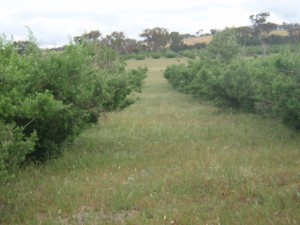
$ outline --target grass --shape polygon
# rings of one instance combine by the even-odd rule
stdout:
[[[42,166],[29,166],[19,173],[14,180],[0,188],[0,224],[220,224],[300,224],[300,135],[284,127],[278,122],[251,115],[225,112],[191,97],[173,91],[162,75],[166,66],[176,63],[185,63],[186,59],[151,59],[145,60],[128,60],[128,67],[133,68],[147,64],[150,73],[137,103],[120,112],[109,113],[101,117],[100,123],[80,135],[73,144],[66,146],[67,150],[63,157]]]
[[[274,34],[272,35],[285,36],[289,36],[289,34],[287,30],[274,30],[270,32],[270,35]]]
[[[213,37],[213,35],[208,35],[204,36],[190,38],[186,38],[183,40],[184,44],[188,45],[188,46],[197,44],[197,43],[201,44],[203,43],[208,44],[212,41]],[[269,35],[288,36],[289,35],[287,31],[285,30],[272,30]]]
[[[184,44],[188,45],[188,46],[197,44],[197,43],[201,44],[203,43],[208,44],[212,41],[213,35],[207,35],[205,36],[196,37],[190,38],[186,38],[183,40]]]

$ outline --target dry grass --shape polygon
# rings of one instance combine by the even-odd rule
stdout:
[[[273,35],[284,36],[289,36],[289,34],[287,30],[273,30],[275,31],[271,31],[269,35]]]
[[[190,38],[186,38],[183,40],[184,44],[188,45],[188,46],[197,44],[197,43],[201,44],[203,43],[208,44],[212,41],[213,35],[207,35],[209,36],[205,36]],[[287,36],[289,35],[287,31],[285,30],[275,30],[271,32],[270,33],[269,35]]]
[[[145,61],[129,61],[128,67],[132,68],[146,64],[149,68],[149,75],[137,103],[120,112],[109,113],[102,118],[100,124],[84,132],[69,148],[63,157],[44,166],[32,166],[16,176],[16,180],[0,188],[0,224],[220,224],[300,224],[300,135],[283,127],[279,123],[251,115],[222,112],[206,103],[202,103],[192,97],[180,94],[172,90],[162,75],[165,66],[175,63],[185,63],[185,59],[149,59]]]
[[[212,41],[212,37],[213,37],[212,35],[208,35],[208,36],[195,37],[191,38],[186,38],[183,40],[184,44],[189,45],[194,45],[198,43],[201,44],[203,43],[208,44]]]

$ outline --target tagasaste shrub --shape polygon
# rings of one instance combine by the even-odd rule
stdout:
[[[34,131],[29,137],[25,137],[23,133],[23,128],[17,127],[13,124],[3,124],[0,120],[0,180],[8,177],[10,173],[14,172],[22,162],[24,162],[26,155],[33,152],[34,150],[36,140],[37,140],[36,134]]]
[[[172,65],[166,69],[164,73],[164,77],[170,82],[175,89],[181,92],[186,93],[188,92],[188,88],[190,84],[195,78],[195,74],[193,70],[194,69],[189,68],[184,65]]]
[[[283,52],[275,58],[275,65],[277,70],[278,76],[272,83],[273,89],[277,100],[275,110],[281,117],[284,123],[293,128],[300,130],[300,53]]]
[[[119,59],[117,54],[111,49],[92,42],[77,44],[70,43],[63,52],[47,52],[38,48],[32,37],[29,46],[24,53],[20,54],[11,41],[2,36],[0,40],[0,118],[1,132],[0,167],[2,172],[11,170],[11,168],[27,159],[33,159],[42,161],[60,155],[62,150],[61,146],[65,141],[70,140],[91,123],[97,122],[99,116],[102,111],[114,110],[125,107],[128,103],[127,97],[130,93],[141,89],[142,81],[145,77],[147,70],[141,68],[137,70],[126,71],[123,63]],[[1,135],[6,132],[6,136]]]
[[[228,60],[221,50],[220,53],[212,54],[219,49],[213,46],[207,49],[213,49],[213,51],[200,55],[198,60],[191,61],[186,65],[174,65],[167,68],[164,74],[174,88],[181,92],[193,94],[195,96],[214,101],[218,106],[234,108],[245,112],[256,113],[279,118],[287,125],[293,128],[300,129],[300,60],[299,53],[295,53],[288,51],[284,51],[279,54],[265,57],[251,58],[242,57],[236,51],[232,51]],[[230,45],[235,46],[232,42],[232,39],[227,39],[230,40]]]
[[[102,75],[105,77],[105,86],[104,91],[105,95],[105,100],[103,104],[104,109],[109,111],[123,108],[133,103],[131,100],[127,99],[128,95],[133,92],[141,92],[142,84],[144,79],[146,78],[147,68],[133,69],[129,71],[125,71],[122,73],[107,73]]]

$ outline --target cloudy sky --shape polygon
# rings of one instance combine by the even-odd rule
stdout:
[[[226,27],[250,25],[249,16],[253,14],[257,14],[261,12],[270,12],[269,22],[280,23],[285,22],[289,23],[300,22],[300,5],[299,0],[207,0],[92,0],[12,0],[2,1],[0,9],[0,34],[4,34],[9,37],[13,35],[15,40],[26,39],[28,33],[26,27],[30,27],[34,34],[40,44],[45,46],[54,45],[58,46],[67,43],[70,38],[92,30],[99,30],[104,35],[111,33],[113,31],[123,31],[129,37],[138,39],[141,32],[147,28],[152,28],[157,26],[166,28],[170,31],[177,31],[181,33],[186,33],[195,34],[198,30],[202,29],[207,32],[213,28],[221,29]]]

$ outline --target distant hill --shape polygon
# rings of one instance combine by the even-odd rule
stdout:
[[[204,43],[207,44],[211,42],[213,35],[208,35],[206,36],[194,37],[188,38],[184,38],[183,40],[184,44],[185,44],[189,46],[194,45],[198,43],[200,44]]]
[[[270,35],[287,36],[289,35],[289,34],[287,30],[274,30],[270,32]]]
[[[183,40],[184,44],[188,45],[189,46],[194,45],[198,43],[200,44],[202,43],[209,44],[211,41],[213,37],[213,35],[209,35],[205,36],[195,37],[188,38],[184,38]],[[289,35],[287,30],[275,30],[270,32],[270,35],[287,36]]]

